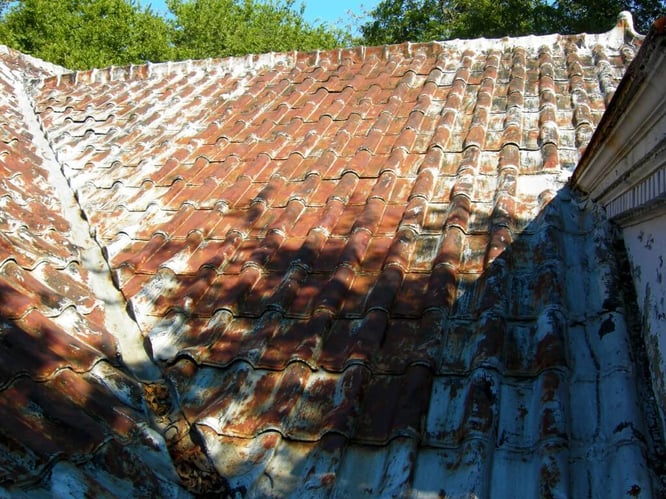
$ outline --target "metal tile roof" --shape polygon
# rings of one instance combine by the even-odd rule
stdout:
[[[80,496],[82,491],[95,496],[113,495],[129,489],[134,494],[174,495],[180,488],[162,436],[147,424],[149,417],[141,384],[123,365],[141,356],[130,354],[122,360],[119,344],[130,345],[122,336],[128,322],[118,310],[123,297],[113,289],[108,275],[94,275],[103,269],[102,253],[78,215],[72,216],[76,204],[64,178],[57,168],[57,159],[43,136],[23,84],[24,78],[36,78],[57,73],[60,69],[7,49],[0,52],[0,101],[3,137],[0,141],[0,199],[3,207],[0,216],[0,408],[2,423],[0,434],[0,495]]]
[[[664,491],[655,461],[662,449],[632,344],[632,329],[610,228],[601,209],[580,199],[565,185],[641,41],[623,16],[615,29],[600,35],[552,36],[441,42],[115,68],[49,76],[26,88],[19,77],[32,69],[20,53],[2,57],[3,117],[0,247],[3,418],[0,484],[8,492],[55,491],[172,495],[211,492],[253,496],[574,497],[657,496]],[[99,259],[88,265],[84,246]]]

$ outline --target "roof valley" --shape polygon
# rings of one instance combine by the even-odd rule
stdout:
[[[32,89],[27,82],[13,72],[15,93],[26,127],[32,135],[32,144],[39,150],[44,161],[43,166],[47,171],[49,183],[53,186],[61,208],[62,217],[70,224],[70,241],[79,248],[81,259],[80,265],[86,272],[88,287],[95,293],[95,298],[103,301],[105,312],[104,322],[108,331],[113,331],[124,363],[134,375],[143,380],[154,380],[160,377],[159,370],[148,357],[143,346],[143,340],[137,324],[127,313],[127,302],[121,293],[112,282],[110,266],[93,234],[88,218],[63,172],[63,165],[59,158],[59,154],[49,138],[48,132],[41,122],[31,95]]]

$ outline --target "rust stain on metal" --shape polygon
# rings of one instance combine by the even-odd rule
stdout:
[[[97,449],[102,442],[127,443],[138,458],[106,466],[130,491],[155,455],[161,456],[158,482],[181,486],[192,494],[226,496],[417,496],[430,490],[444,497],[521,495],[550,497],[583,491],[593,476],[591,495],[608,496],[606,473],[612,473],[629,495],[657,489],[645,436],[638,437],[642,413],[630,383],[622,397],[613,392],[615,377],[632,367],[617,350],[627,343],[621,299],[613,300],[618,283],[598,212],[564,186],[624,68],[623,58],[636,52],[641,41],[612,33],[443,42],[113,68],[45,79],[34,90],[34,111],[57,158],[33,147],[20,128],[23,110],[8,100],[2,113],[18,117],[0,142],[0,294],[0,390],[21,407],[0,403],[0,410],[21,439],[0,430],[0,449],[18,457],[6,466],[27,482],[38,480],[54,455],[83,473],[79,460],[111,459]],[[63,169],[152,356],[157,379],[133,380],[105,320],[105,303],[87,283],[89,274],[41,164]],[[12,97],[21,72],[51,75],[50,69],[28,68],[21,54],[0,53],[0,91]],[[67,440],[53,430],[58,422],[79,422],[79,432]],[[101,362],[122,374],[94,378]],[[613,432],[618,413],[633,432]],[[92,482],[103,472],[92,466]]]

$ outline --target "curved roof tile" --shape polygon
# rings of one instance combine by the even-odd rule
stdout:
[[[599,208],[579,202],[566,183],[641,40],[622,17],[607,34],[464,40],[111,68],[67,74],[35,66],[20,54],[3,53],[0,77],[6,110],[0,143],[0,166],[6,173],[0,183],[0,270],[2,334],[3,447],[1,484],[8,491],[46,491],[66,479],[111,494],[235,493],[251,496],[336,495],[484,497],[613,495],[618,491],[663,492],[653,461],[660,443],[647,415],[654,409],[638,395],[645,380],[635,375],[630,328],[608,224]],[[61,173],[58,187],[73,195],[85,220],[77,220],[52,180]],[[24,73],[43,78],[28,94],[17,75]],[[58,421],[74,427],[75,439],[57,432]],[[89,267],[86,243],[96,248],[97,266]],[[125,450],[121,462],[112,455],[121,444]],[[81,227],[95,239],[77,236]]]

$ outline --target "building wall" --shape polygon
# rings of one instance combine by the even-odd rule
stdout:
[[[629,258],[640,311],[647,352],[653,377],[653,383],[662,419],[666,426],[666,239],[666,213],[658,217],[623,228],[623,235]]]

